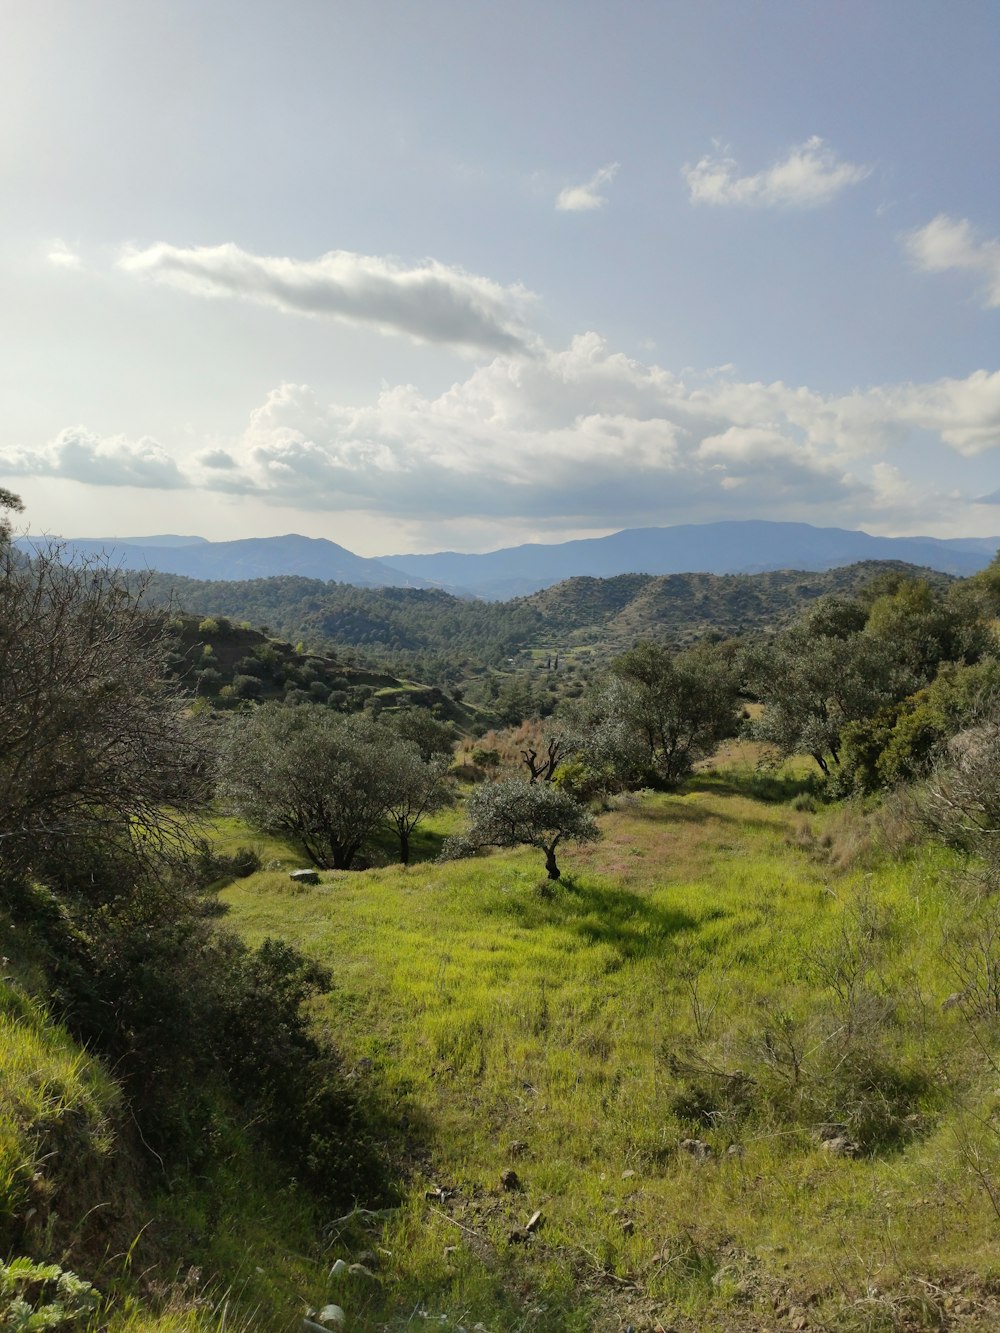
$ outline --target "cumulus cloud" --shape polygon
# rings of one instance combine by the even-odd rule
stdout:
[[[865,179],[870,173],[871,167],[843,161],[820,137],[813,136],[802,144],[792,148],[785,158],[765,170],[752,175],[739,175],[738,163],[730,156],[705,156],[694,165],[686,164],[682,171],[692,204],[762,207],[813,207],[829,203],[844,189]]]
[[[925,226],[906,234],[903,238],[904,248],[915,265],[927,272],[942,272],[954,269],[966,269],[980,275],[984,281],[983,294],[984,303],[989,307],[1000,307],[1000,239],[979,237],[969,221],[940,214]]]
[[[403,334],[416,341],[446,345],[464,351],[497,353],[529,350],[534,341],[523,320],[532,295],[520,285],[507,286],[431,259],[412,267],[388,258],[335,250],[309,261],[249,254],[233,244],[187,248],[161,243],[142,249],[129,249],[118,262],[124,272],[202,297],[240,299],[288,313],[331,318],[393,334]]]
[[[533,356],[499,355],[434,397],[410,385],[393,385],[362,406],[328,402],[307,385],[286,383],[275,389],[253,410],[242,432],[176,464],[152,441],[101,440],[83,431],[67,432],[39,452],[0,450],[0,474],[34,472],[113,484],[194,486],[218,493],[255,496],[271,504],[330,511],[365,511],[435,525],[455,519],[591,528],[667,523],[720,516],[779,516],[855,522],[890,514],[896,523],[933,514],[942,497],[915,491],[884,451],[921,434],[970,457],[1000,442],[1000,371],[922,384],[880,386],[829,397],[805,386],[742,381],[728,370],[682,375],[622,355],[593,332]]]
[[[561,190],[556,200],[556,208],[561,211],[593,211],[604,207],[607,201],[606,197],[601,191],[613,181],[619,169],[619,164],[614,162],[599,168],[587,183],[575,186],[568,186]]]
[[[14,447],[0,448],[0,473],[10,476],[38,476],[59,478],[103,486],[132,486],[156,489],[179,489],[191,484],[178,465],[155,441],[147,437],[132,441],[123,436],[101,437],[83,427],[64,429],[51,443],[36,450]]]

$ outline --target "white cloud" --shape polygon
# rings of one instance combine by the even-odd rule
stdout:
[[[984,280],[984,302],[989,307],[1000,307],[1000,239],[980,239],[968,220],[953,218],[941,213],[925,226],[906,234],[903,238],[904,247],[916,266],[928,272],[941,272],[954,269],[966,269],[980,274]]]
[[[0,472],[10,476],[34,476],[58,478],[104,486],[132,486],[156,489],[183,489],[191,484],[173,459],[153,440],[147,437],[132,442],[123,436],[101,437],[83,427],[64,429],[51,443],[35,451],[18,447],[0,448]]]
[[[693,166],[686,164],[682,171],[692,203],[763,207],[813,207],[828,203],[844,189],[865,179],[870,173],[871,167],[841,161],[820,137],[813,136],[804,143],[791,149],[786,157],[766,170],[752,175],[740,176],[738,165],[731,156],[705,156]]]
[[[82,261],[75,249],[60,239],[55,239],[52,243],[47,255],[48,262],[55,266],[74,270],[82,268]]]
[[[181,248],[160,242],[143,250],[128,250],[118,262],[125,272],[202,297],[240,299],[294,314],[331,318],[393,334],[403,334],[417,341],[448,345],[463,351],[511,352],[528,350],[535,342],[522,320],[532,295],[520,285],[504,286],[490,279],[431,260],[409,267],[387,258],[334,250],[312,261],[252,255],[230,243],[212,247]]]
[[[580,185],[566,187],[558,194],[555,207],[562,211],[591,211],[603,208],[607,201],[602,189],[613,181],[619,169],[619,164],[614,162],[599,168],[587,183]]]
[[[889,419],[938,434],[943,441],[963,455],[971,457],[1000,446],[1000,372],[978,370],[964,379],[944,378],[936,382],[872,391],[873,404]]]
[[[534,357],[500,354],[434,398],[409,385],[390,386],[363,407],[327,402],[306,385],[282,384],[252,411],[244,431],[177,464],[153,441],[102,440],[82,430],[66,432],[43,450],[0,449],[0,474],[61,476],[111,485],[185,486],[315,511],[380,513],[400,522],[434,525],[455,521],[586,529],[765,515],[846,523],[916,520],[938,513],[942,498],[913,490],[884,450],[923,432],[966,456],[1000,444],[1000,371],[921,384],[879,386],[840,396],[825,396],[807,387],[742,381],[726,370],[682,377],[615,352],[593,333],[578,336],[563,350],[544,350]]]

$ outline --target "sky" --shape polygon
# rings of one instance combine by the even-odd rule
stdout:
[[[143,0],[0,0],[0,483],[23,497],[30,530],[83,538],[190,532],[218,540],[296,532],[327,537],[363,555],[495,547],[603,534],[622,528],[752,518],[945,537],[1000,535],[1000,18],[995,0],[503,0]]]

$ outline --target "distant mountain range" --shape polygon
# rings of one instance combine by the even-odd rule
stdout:
[[[924,537],[881,538],[863,532],[793,523],[758,521],[726,521],[706,524],[624,530],[606,537],[553,544],[529,544],[483,554],[392,555],[383,558],[392,567],[443,586],[460,587],[484,599],[499,600],[532,593],[577,575],[605,578],[627,573],[668,574],[694,572],[721,574],[756,573],[778,570],[820,571],[872,560],[894,560],[966,577],[987,565],[1000,546],[1000,537],[943,539]]]
[[[352,584],[356,586],[425,588],[432,585],[425,579],[390,567],[378,560],[360,557],[329,540],[293,535],[214,542],[201,537],[162,536],[134,538],[19,538],[17,544],[23,549],[46,549],[56,544],[70,560],[105,560],[114,566],[127,570],[153,570],[208,581],[237,581],[288,575]]]
[[[440,587],[457,594],[495,601],[525,596],[575,576],[607,578],[629,573],[661,575],[680,573],[746,574],[780,570],[823,571],[864,561],[900,561],[964,577],[986,566],[1000,547],[1000,538],[878,537],[859,531],[766,521],[728,521],[716,523],[624,530],[606,537],[551,544],[527,544],[482,554],[443,553],[390,555],[379,559],[362,558],[326,539],[293,535],[222,542],[172,535],[138,538],[72,538],[62,544],[71,558],[104,558],[126,569],[153,569],[203,580],[243,580],[288,574],[367,587]],[[25,549],[44,547],[53,539],[21,538],[18,544]]]

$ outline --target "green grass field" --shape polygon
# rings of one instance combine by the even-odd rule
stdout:
[[[332,968],[337,987],[315,1017],[330,1029],[353,1079],[372,1096],[405,1169],[401,1207],[372,1217],[362,1212],[330,1230],[327,1262],[365,1260],[375,1276],[336,1277],[311,1299],[342,1304],[352,1330],[431,1326],[518,1330],[807,1328],[857,1330],[1000,1326],[1000,1227],[992,1193],[1000,1107],[991,1022],[945,1000],[957,990],[956,960],[969,958],[982,909],[955,859],[936,847],[874,852],[859,815],[811,809],[801,769],[761,779],[733,753],[732,766],[701,773],[678,795],[641,794],[601,817],[603,841],[562,855],[564,882],[549,894],[537,851],[324,875],[318,887],[292,886],[286,871],[301,862],[292,849],[259,839],[262,856],[284,862],[224,890],[229,923],[253,941],[283,936]],[[227,848],[255,838],[228,821],[216,833]],[[454,810],[423,841],[430,853],[460,817]],[[536,1210],[542,1221],[530,1235],[523,1229]]]

